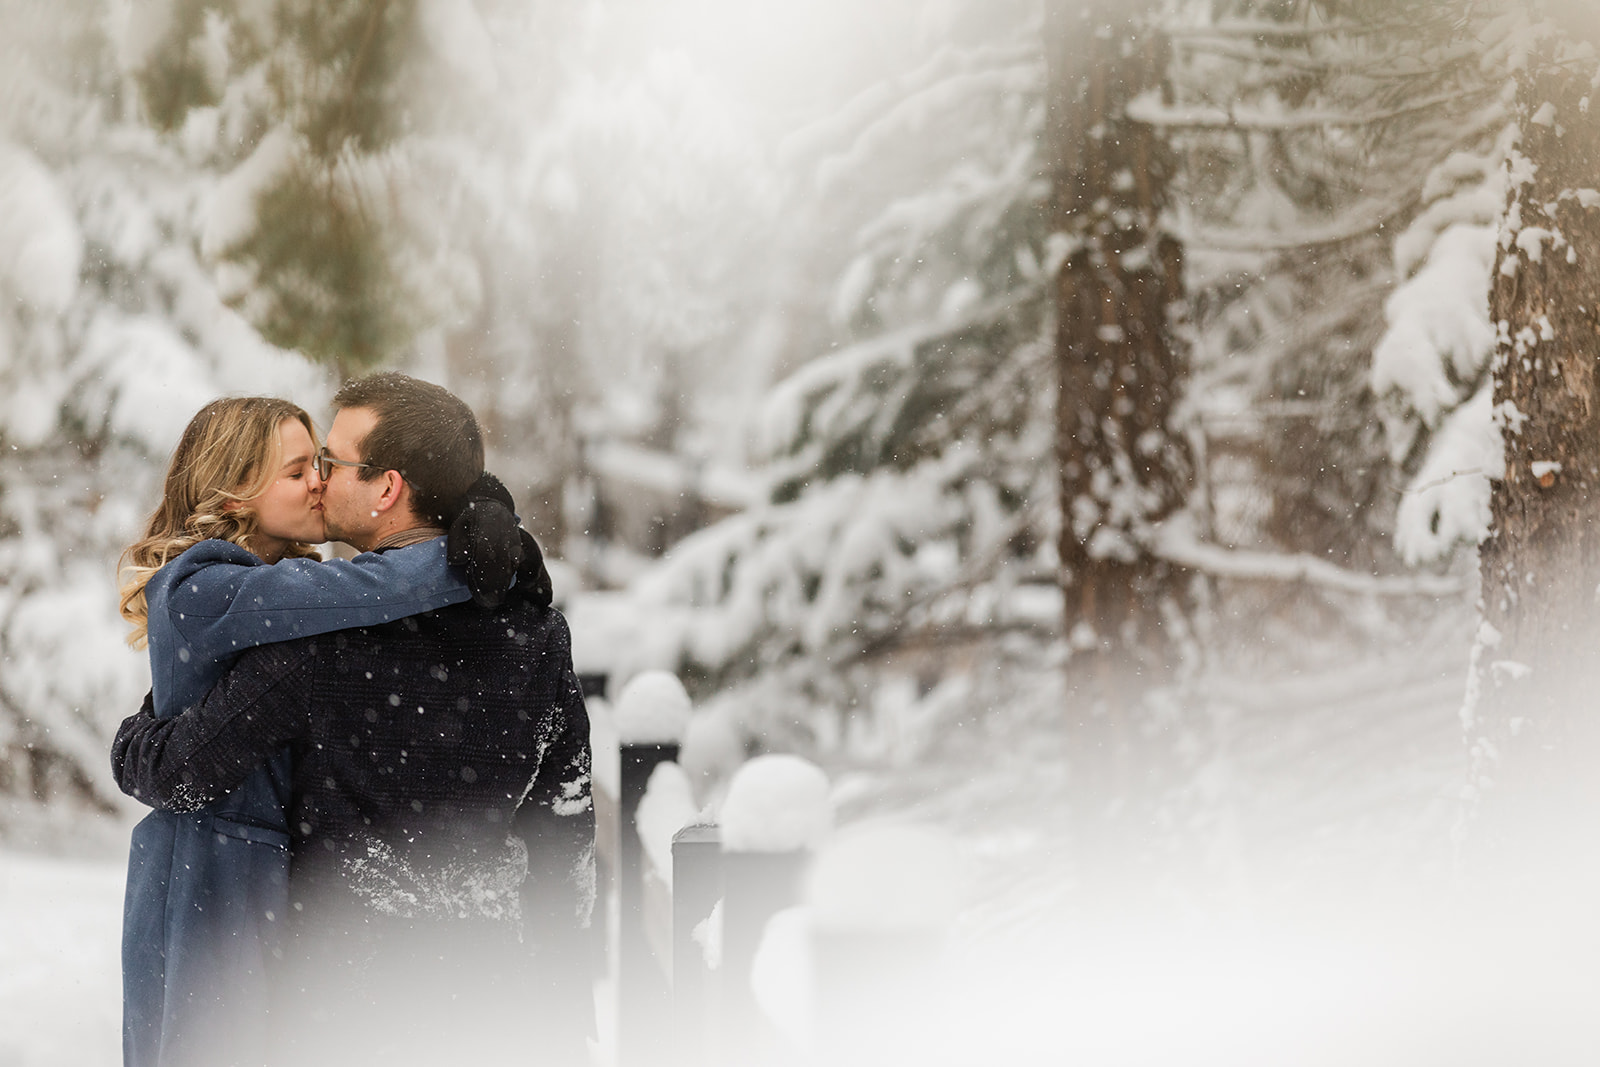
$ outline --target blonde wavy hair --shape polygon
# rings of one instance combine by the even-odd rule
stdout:
[[[227,540],[257,554],[259,515],[245,502],[259,496],[273,482],[282,460],[279,427],[290,418],[304,425],[316,446],[317,436],[309,415],[294,403],[272,397],[234,397],[215,400],[203,407],[188,423],[168,465],[161,502],[150,517],[143,537],[123,551],[119,564],[120,612],[133,628],[126,641],[135,648],[144,648],[148,638],[148,606],[144,590],[151,577],[168,562],[199,541],[215,538]],[[284,552],[284,558],[320,558],[310,545],[292,542]],[[228,509],[230,501],[242,505]]]

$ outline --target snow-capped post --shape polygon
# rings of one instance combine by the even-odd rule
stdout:
[[[820,851],[806,877],[803,899],[810,913],[813,1047],[816,1062],[831,1064],[925,1062],[937,1059],[941,957],[962,893],[961,867],[955,842],[938,829],[914,825],[859,824],[843,830]]]
[[[711,1048],[710,1036],[716,1025],[716,1001],[713,992],[714,969],[720,964],[720,945],[713,930],[721,915],[717,907],[723,895],[720,828],[713,825],[690,825],[678,831],[672,838],[672,984],[676,1051],[684,1064],[704,1064]]]
[[[669,672],[653,670],[640,673],[625,685],[616,702],[615,720],[620,752],[620,789],[618,819],[618,1061],[624,1067],[657,1062],[661,1036],[671,1026],[666,961],[656,959],[644,927],[644,849],[635,819],[653,772],[660,763],[676,760],[692,706],[682,684]]]
[[[743,765],[732,778],[720,814],[723,871],[721,1016],[724,1059],[732,1063],[763,1062],[775,1039],[759,1010],[750,983],[751,967],[765,927],[774,914],[798,902],[802,878],[813,851],[822,844],[833,828],[828,778],[819,767],[795,755],[771,754],[755,757]]]
[[[604,672],[579,672],[577,676],[582,693],[585,698],[604,697],[608,683],[608,674]]]

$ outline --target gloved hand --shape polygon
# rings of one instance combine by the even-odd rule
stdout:
[[[524,537],[531,543],[531,538],[519,528],[512,497],[496,477],[485,470],[468,491],[465,505],[450,526],[447,541],[447,560],[452,565],[464,567],[473,602],[492,610],[502,605],[524,559]]]
[[[541,607],[549,607],[553,599],[553,590],[551,578],[542,558],[542,553],[534,538],[525,530],[521,530],[522,559],[516,573],[516,584],[510,594],[513,598],[530,601]]]

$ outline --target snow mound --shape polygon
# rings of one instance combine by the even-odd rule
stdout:
[[[722,843],[725,850],[740,852],[784,852],[819,846],[832,829],[832,811],[827,778],[820,768],[799,756],[774,754],[755,757],[742,766],[732,779],[721,810]]]
[[[698,814],[688,776],[679,764],[669,761],[655,765],[635,814],[635,824],[643,847],[656,873],[669,888],[672,884],[672,837],[681,829],[693,823]]]
[[[640,673],[627,683],[617,700],[614,719],[621,744],[672,744],[681,743],[690,718],[691,704],[685,689],[675,675],[661,670],[649,670]]]

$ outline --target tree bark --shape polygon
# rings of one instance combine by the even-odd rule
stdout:
[[[1046,4],[1049,125],[1055,239],[1067,242],[1056,282],[1057,458],[1060,490],[1059,581],[1063,591],[1069,697],[1064,724],[1074,739],[1073,791],[1077,841],[1089,900],[1122,907],[1129,891],[1149,881],[1139,873],[1151,857],[1148,811],[1163,761],[1143,736],[1136,719],[1146,689],[1171,675],[1180,653],[1176,628],[1185,624],[1181,574],[1153,554],[1154,525],[1185,504],[1192,471],[1187,441],[1169,428],[1186,366],[1177,340],[1183,295],[1181,245],[1161,226],[1172,162],[1159,130],[1128,118],[1128,103],[1146,89],[1161,90],[1166,46],[1137,9],[1142,6],[1096,1],[1086,6]]]
[[[1493,364],[1494,398],[1505,449],[1505,476],[1492,488],[1492,530],[1479,551],[1483,618],[1466,718],[1473,737],[1473,785],[1481,814],[1490,816],[1477,831],[1500,845],[1543,835],[1576,812],[1575,801],[1592,807],[1597,794],[1592,766],[1600,751],[1600,716],[1593,705],[1600,692],[1600,394],[1595,365],[1600,342],[1600,201],[1600,110],[1590,106],[1598,65],[1550,42],[1519,75],[1515,109],[1522,139],[1510,162],[1511,185],[1490,299],[1490,319],[1498,324],[1499,340]]]
[[[1126,106],[1138,93],[1163,86],[1165,42],[1126,6],[1100,1],[1081,11],[1049,4],[1051,140],[1057,233],[1066,235],[1068,252],[1057,279],[1056,353],[1058,374],[1057,458],[1059,462],[1062,516],[1059,548],[1069,641],[1103,661],[1103,669],[1134,678],[1171,669],[1175,651],[1166,623],[1181,577],[1149,551],[1152,526],[1184,504],[1192,472],[1187,442],[1169,428],[1185,369],[1177,337],[1183,290],[1181,245],[1161,227],[1172,160],[1158,129],[1129,120]]]

